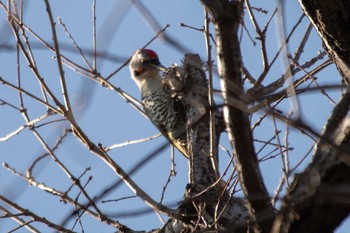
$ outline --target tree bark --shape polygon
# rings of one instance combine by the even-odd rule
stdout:
[[[271,228],[271,219],[273,219],[274,213],[267,190],[263,181],[253,143],[253,139],[248,114],[235,106],[234,99],[244,103],[242,97],[244,93],[241,71],[241,54],[237,32],[243,12],[243,1],[228,1],[222,0],[213,1],[201,0],[210,13],[216,30],[216,46],[217,55],[218,69],[221,80],[221,88],[223,92],[224,104],[224,118],[231,145],[235,152],[236,163],[242,189],[248,201],[248,207],[255,232],[269,232]]]
[[[350,0],[299,0],[301,6],[305,14],[307,15],[317,31],[323,42],[324,47],[327,52],[336,65],[345,82],[348,83],[350,78],[350,27],[349,29],[350,21]]]

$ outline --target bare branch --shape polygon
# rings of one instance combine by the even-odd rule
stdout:
[[[58,40],[56,32],[55,25],[56,24],[53,18],[53,17],[50,4],[48,0],[45,0],[46,8],[48,16],[50,21],[52,33],[52,37],[56,54],[58,68],[59,70],[61,85],[63,98],[65,103],[65,108],[61,108],[62,112],[65,109],[67,115],[68,113],[69,117],[73,117],[73,113],[72,111],[67,87],[62,62],[61,63],[61,58]]]
[[[41,217],[36,214],[33,212],[27,209],[25,209],[13,202],[5,197],[1,195],[0,196],[0,201],[1,201],[5,203],[15,209],[24,216],[28,216],[37,222],[40,222],[48,226],[61,232],[74,233],[74,232],[52,222],[48,220],[44,217]]]

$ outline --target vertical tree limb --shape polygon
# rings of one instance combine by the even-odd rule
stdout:
[[[234,107],[231,99],[242,100],[243,88],[241,73],[241,55],[237,32],[242,15],[243,7],[243,1],[223,1],[225,0],[216,1],[202,0],[202,2],[211,14],[216,31],[217,55],[218,68],[221,80],[221,88],[223,93],[224,103],[224,114],[225,122],[231,144],[235,151],[236,157],[236,163],[242,188],[245,195],[248,200],[248,208],[254,224],[254,232],[269,232],[271,225],[271,221],[266,221],[269,217],[273,217],[274,213],[267,190],[262,178],[253,144],[252,136],[248,114]]]

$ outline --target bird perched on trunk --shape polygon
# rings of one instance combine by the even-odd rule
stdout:
[[[141,100],[145,113],[153,123],[160,131],[184,156],[188,158],[187,148],[186,123],[186,107],[182,100],[177,96],[172,95],[165,87],[159,71],[166,70],[164,66],[161,65],[158,55],[153,51],[149,49],[141,49],[136,51],[132,57],[129,67],[130,68],[131,76],[139,88],[141,93]]]

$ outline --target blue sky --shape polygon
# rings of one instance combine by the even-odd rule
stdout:
[[[158,134],[156,128],[144,117],[115,92],[107,89],[93,81],[89,80],[68,67],[64,69],[75,115],[79,124],[94,143],[101,143],[105,146],[148,137]],[[138,48],[142,47],[155,35],[156,31],[129,1],[115,1],[99,0],[96,7],[97,23],[97,49],[113,59],[101,58],[97,60],[98,70],[104,78],[121,66]],[[206,57],[205,41],[202,32],[179,26],[179,22],[201,29],[204,21],[204,10],[199,1],[174,1],[154,0],[142,2],[157,21],[161,28],[169,23],[166,33],[186,48],[187,52],[198,53],[204,61]],[[72,211],[71,206],[60,203],[58,199],[34,187],[28,187],[27,183],[1,167],[0,172],[1,194],[11,197],[18,203],[58,223]],[[99,193],[118,178],[105,164],[89,152],[70,134],[56,153],[63,163],[78,177],[88,166],[92,169],[81,179],[86,182],[88,176],[94,177],[86,188],[92,196]],[[78,45],[87,53],[92,51],[92,1],[74,0],[51,1],[55,21],[59,17],[66,26]],[[23,174],[33,160],[44,153],[42,146],[27,128],[18,135],[5,142],[0,142],[1,162],[6,162]],[[155,199],[159,200],[171,167],[170,149],[166,149],[131,177]],[[303,119],[320,132],[333,106],[327,98],[316,91],[312,94],[300,95],[299,102]],[[151,141],[127,146],[110,151],[109,155],[127,171],[133,167],[155,148],[166,141],[162,138],[158,138]],[[37,40],[29,35],[29,41],[35,46],[34,53],[40,71],[47,82],[61,100],[57,65],[52,53],[38,44]],[[44,39],[50,41],[51,37],[50,27],[43,1],[27,1],[24,13],[24,22]],[[48,158],[39,163],[34,172],[38,180],[59,190],[66,190],[70,185],[70,181],[58,166]],[[181,199],[187,182],[187,161],[177,153],[175,158],[177,175],[173,177],[165,194],[164,203],[173,203]],[[254,46],[244,30],[242,40],[242,52],[244,64],[255,78],[262,72],[259,45]],[[290,146],[294,148],[290,153],[291,167],[295,166],[313,145],[313,141],[295,129],[290,129]],[[6,106],[0,106],[0,138],[26,123],[18,112]],[[282,174],[282,165],[280,157],[261,163],[261,167],[267,187],[272,196]],[[183,53],[165,41],[157,39],[148,47],[158,52],[163,65],[168,66],[174,63],[180,63]],[[101,209],[116,216],[122,213],[148,208],[138,197],[121,201],[100,204]],[[148,230],[163,225],[156,214],[147,214],[138,216],[119,218],[122,223],[136,230]],[[0,77],[12,83],[16,83],[16,52],[0,50]],[[110,80],[113,84],[136,98],[140,98],[137,87],[130,78],[128,67],[125,67]],[[82,58],[74,49],[62,26],[57,23],[56,27],[63,54],[79,64],[85,66]],[[40,90],[37,82],[22,57],[21,62],[21,72],[24,88],[40,96]],[[55,123],[39,129],[48,144],[52,146],[67,125],[63,123]],[[300,63],[304,63],[316,55],[322,48],[320,40],[313,29]],[[288,1],[286,8],[288,12],[286,25],[288,33],[302,14],[297,1]],[[275,20],[272,20],[266,38],[270,62],[278,49],[278,43],[276,39]],[[274,135],[272,120],[265,120],[254,132],[254,138],[266,141]],[[321,84],[338,84],[340,79],[335,67],[331,66],[316,76]],[[114,228],[100,224],[90,217],[82,217],[86,232],[113,232]],[[5,12],[0,10],[0,23],[0,43],[8,43],[13,45],[14,39],[12,33],[6,29]],[[262,28],[273,12],[275,2],[270,0],[263,4],[258,1],[252,1],[252,5],[264,8],[270,12],[266,15],[255,13]],[[295,51],[308,24],[308,19],[304,18],[291,40],[289,47],[291,54]],[[33,119],[45,113],[45,107],[26,97],[25,102],[28,112]],[[0,98],[19,106],[17,92],[0,85]],[[103,200],[116,199],[132,195],[132,191],[122,184]],[[266,84],[282,76],[283,70],[278,60],[267,75]],[[16,226],[12,220],[0,222],[0,231],[6,231]],[[251,23],[246,13],[245,24],[252,37],[256,37]],[[220,158],[222,169],[227,165],[228,157],[223,151]],[[279,108],[286,114],[290,111],[288,102],[284,101]],[[339,98],[339,91],[334,91],[329,94],[336,102]],[[254,113],[252,122],[256,121],[264,112]],[[285,133],[285,125],[279,121],[276,126]],[[229,148],[225,134],[222,134],[222,144]],[[262,152],[261,157],[271,151],[272,147]],[[74,198],[77,194],[78,190],[74,188],[71,193]],[[258,151],[262,145],[257,142],[256,147]],[[217,77],[214,86],[219,87]],[[305,167],[306,162],[298,171]],[[40,229],[46,229],[34,224]],[[340,229],[336,232],[345,232]]]

